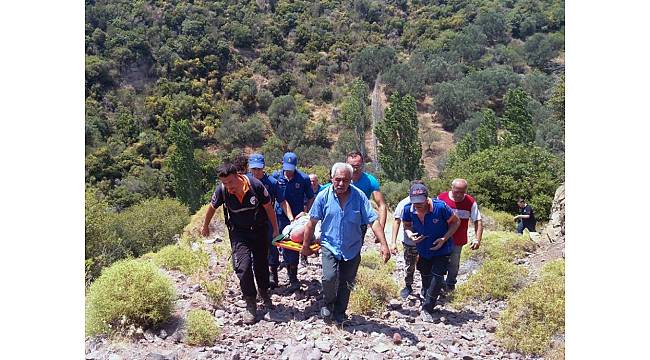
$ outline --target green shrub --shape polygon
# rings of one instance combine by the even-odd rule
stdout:
[[[464,251],[461,255],[461,261],[471,258],[479,260],[502,260],[508,262],[524,257],[527,252],[533,252],[537,246],[528,236],[516,234],[512,232],[494,231],[484,231],[481,244],[478,250],[470,250]]]
[[[394,209],[397,204],[408,195],[409,186],[410,182],[408,180],[404,180],[400,182],[385,181],[381,183],[381,191],[384,196],[386,203],[390,208]]]
[[[178,270],[187,275],[192,275],[208,269],[209,258],[208,254],[201,250],[194,251],[190,247],[175,245],[168,245],[159,250],[153,257],[154,262],[158,265],[169,270]]]
[[[544,149],[529,145],[516,145],[508,148],[494,147],[472,154],[465,160],[455,162],[450,167],[446,169],[442,178],[444,183],[449,183],[455,178],[464,178],[469,182],[471,193],[481,206],[500,211],[516,211],[516,196],[522,196],[527,199],[532,199],[536,196],[546,195],[546,199],[552,199],[557,188],[564,179],[564,167],[563,160]],[[537,218],[542,221],[547,220],[550,212],[550,202],[540,200],[534,209]]]
[[[367,315],[383,310],[387,304],[389,300],[398,296],[398,285],[392,277],[392,273],[395,268],[395,262],[391,259],[388,263],[384,264],[379,253],[373,250],[363,253],[362,256],[356,279],[356,284],[350,296],[349,307],[351,313]]]
[[[373,270],[383,271],[385,272],[392,273],[395,269],[395,260],[390,260],[385,264],[381,255],[378,251],[367,251],[363,253],[362,252],[360,266]]]
[[[185,342],[190,345],[196,345],[209,346],[213,345],[221,330],[216,323],[211,313],[206,310],[190,310],[187,315],[186,324],[187,333]]]
[[[115,226],[116,214],[110,211],[109,205],[105,200],[100,198],[97,190],[92,188],[87,188],[85,192],[85,274],[86,284],[88,284],[100,274],[101,269],[117,260],[128,256],[128,251],[123,242],[115,233]]]
[[[518,351],[528,354],[543,354],[548,350],[550,342],[553,336],[564,332],[565,314],[565,291],[564,260],[557,260],[546,265],[537,280],[510,298],[507,309],[501,314],[496,336],[507,349]]]
[[[205,280],[201,282],[201,288],[205,289],[208,297],[214,305],[219,305],[223,300],[225,296],[225,291],[227,287],[227,282],[228,276],[232,271],[232,269],[229,271],[227,266],[226,272],[219,275],[216,279],[211,281]]]
[[[151,251],[156,251],[166,245],[174,243],[174,235],[180,234],[183,228],[189,222],[189,215],[187,207],[182,204],[178,201],[173,199],[151,199],[143,202],[128,209],[121,213],[118,219],[118,235],[124,240],[130,251],[131,255],[136,257]]]
[[[485,229],[495,231],[510,231],[514,232],[516,229],[516,224],[513,219],[513,215],[509,213],[502,211],[496,211],[481,207],[480,211],[482,216],[482,222]]]
[[[161,273],[153,263],[129,259],[119,261],[104,270],[99,278],[90,286],[86,300],[86,335],[93,335],[110,332],[122,329],[130,325],[146,327],[156,325],[164,321],[170,316],[176,296],[176,292],[171,280]]]
[[[453,294],[452,306],[459,308],[471,300],[506,299],[516,291],[522,284],[527,274],[527,270],[523,267],[515,265],[502,259],[486,260],[476,273],[470,276],[467,281],[459,285]]]

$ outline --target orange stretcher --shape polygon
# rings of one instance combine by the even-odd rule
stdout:
[[[288,234],[281,234],[272,240],[272,244],[278,247],[298,252],[301,250],[303,244],[292,241]],[[312,243],[309,248],[314,252],[319,250],[321,246],[319,243]]]

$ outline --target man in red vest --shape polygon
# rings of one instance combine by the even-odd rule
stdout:
[[[463,245],[467,244],[468,240],[467,236],[469,219],[474,223],[475,238],[471,244],[471,249],[475,250],[479,248],[482,237],[483,228],[480,213],[476,202],[473,197],[466,193],[468,186],[466,179],[454,179],[451,185],[451,191],[443,192],[438,195],[438,199],[445,202],[461,220],[460,226],[453,236],[454,244],[453,250],[450,257],[445,283],[448,291],[454,291],[459,268],[461,253]]]

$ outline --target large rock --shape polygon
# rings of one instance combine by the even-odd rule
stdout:
[[[552,205],[549,223],[547,225],[543,230],[543,238],[548,239],[548,241],[552,243],[565,241],[565,186],[563,183],[556,191]]]

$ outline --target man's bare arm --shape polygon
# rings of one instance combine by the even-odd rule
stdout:
[[[379,221],[382,228],[383,229],[385,229],[385,225],[387,217],[387,207],[383,194],[379,191],[374,191],[373,194],[372,194],[378,206],[378,211]]]
[[[209,227],[209,225],[216,210],[212,205],[213,204],[210,204],[207,210],[203,225],[201,232],[201,235],[205,237],[209,236],[210,232]]]

